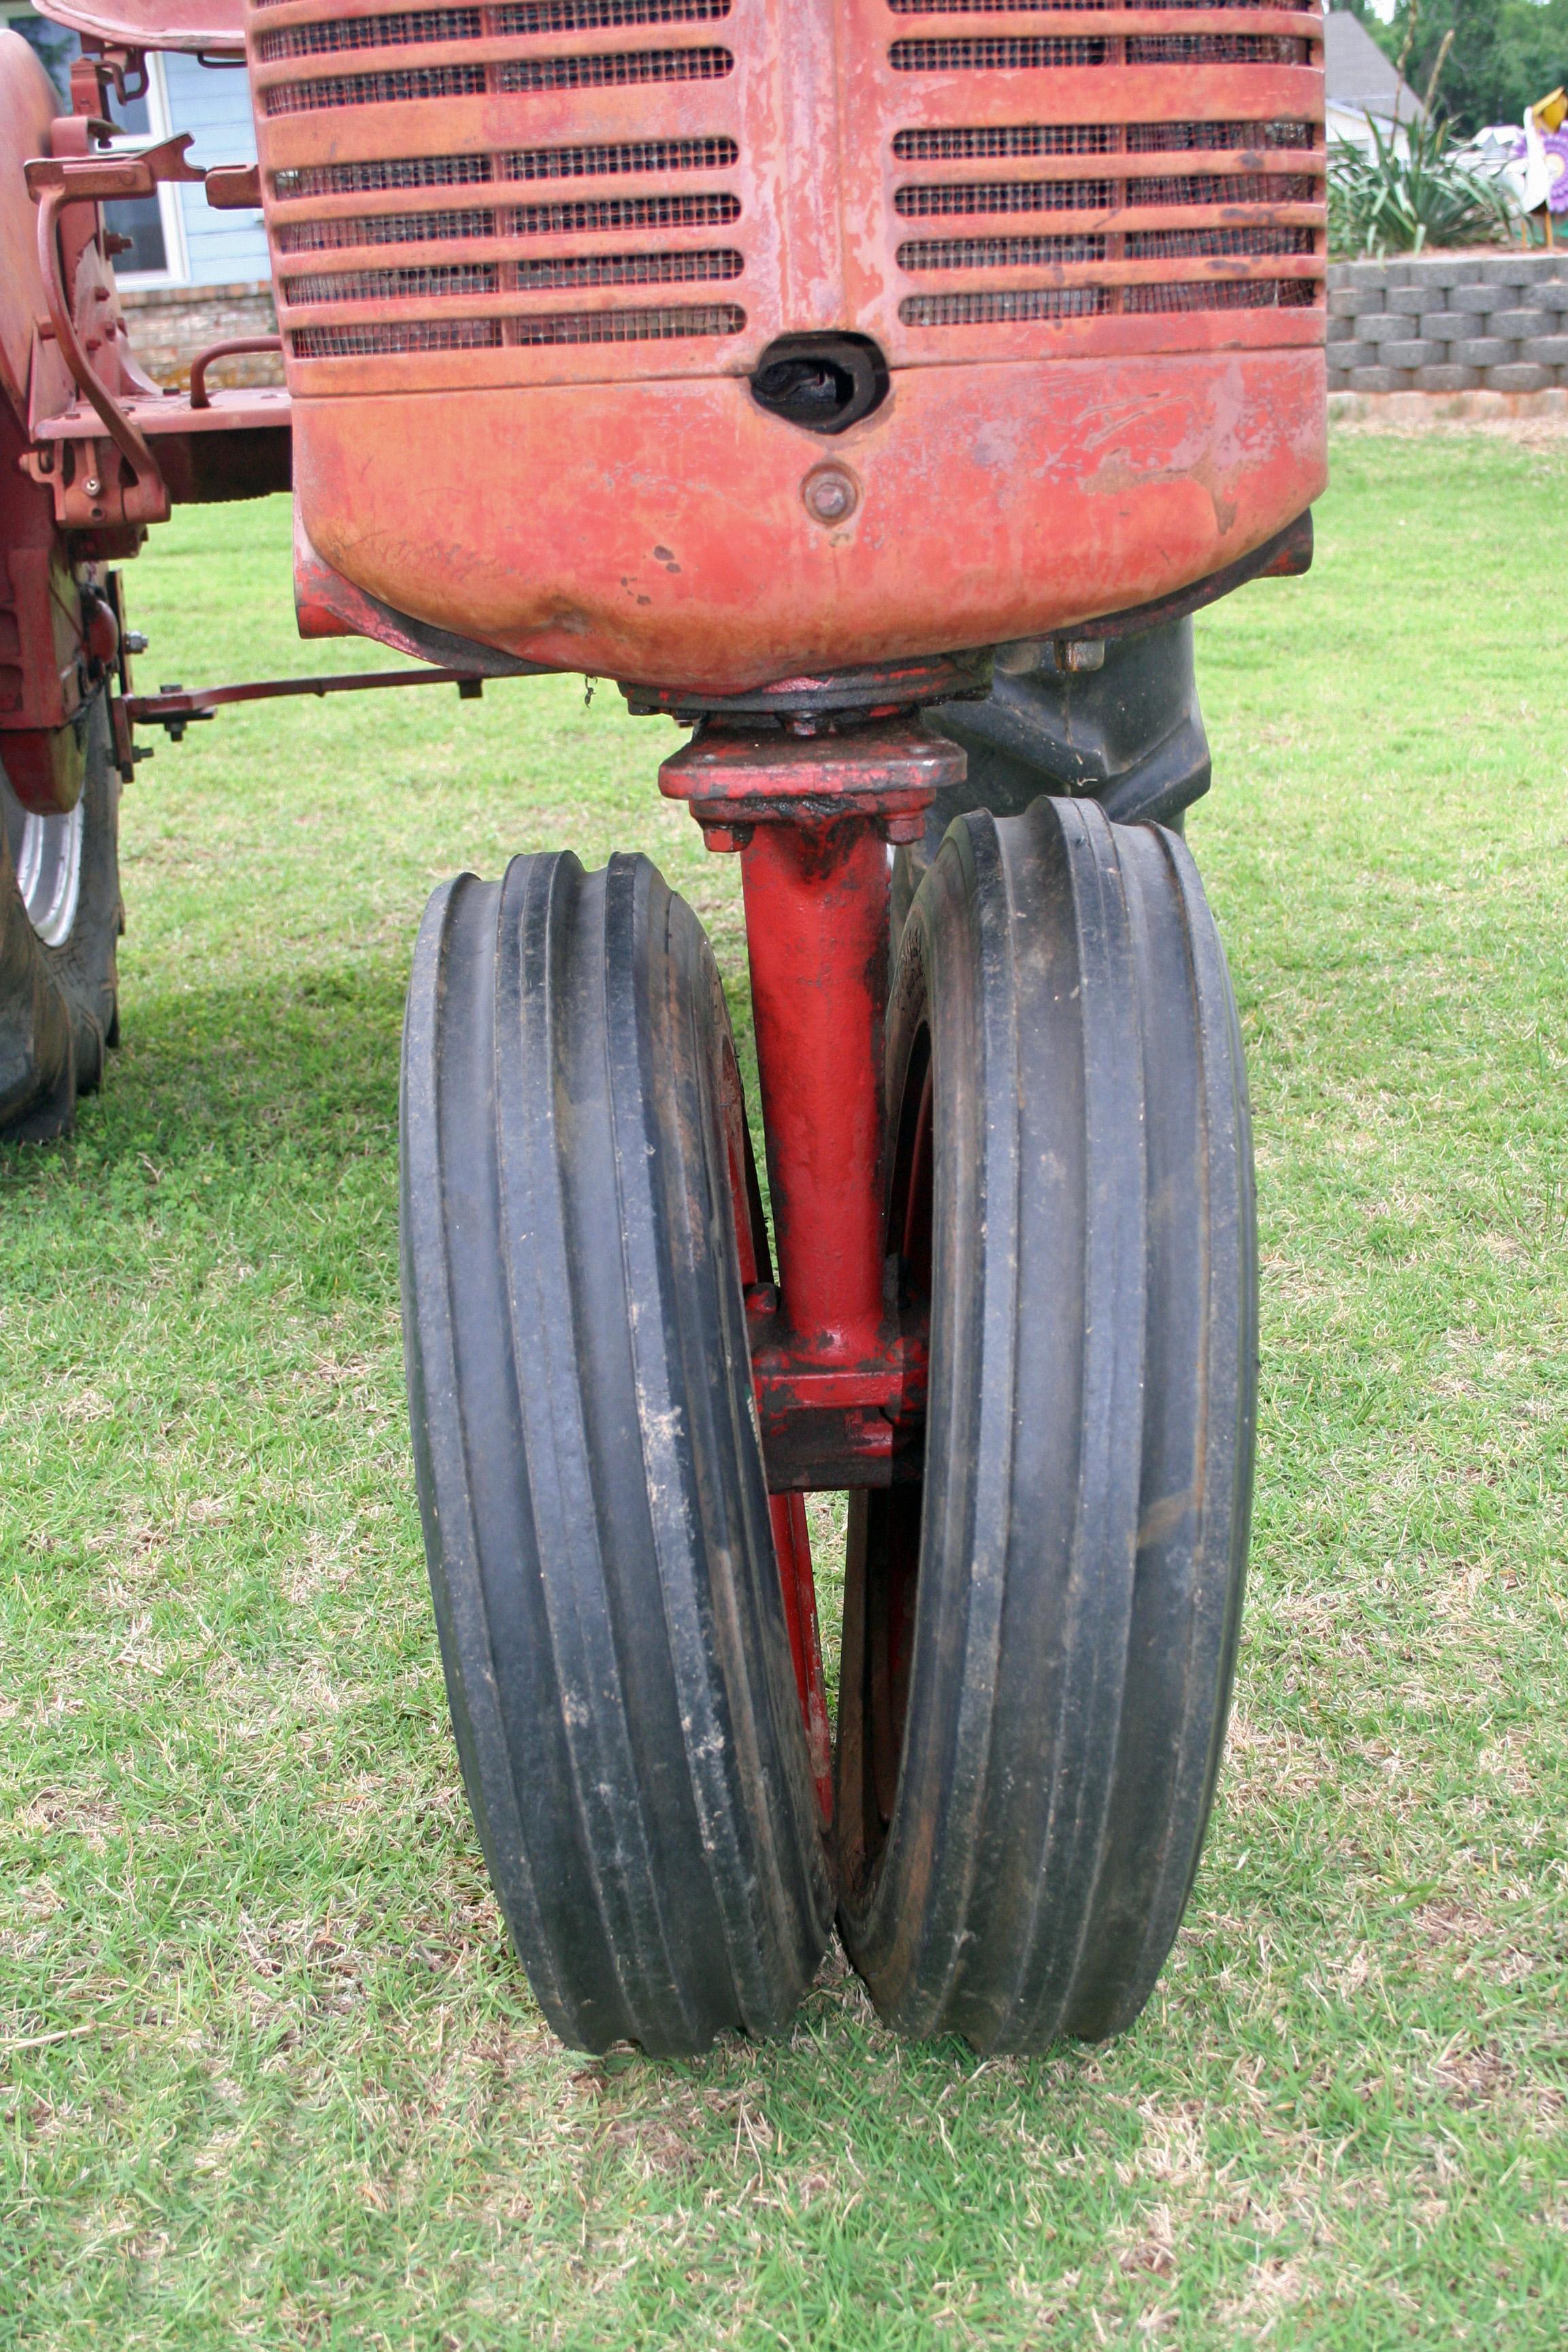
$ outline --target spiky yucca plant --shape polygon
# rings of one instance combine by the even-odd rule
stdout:
[[[1464,163],[1453,146],[1448,124],[1427,116],[1407,126],[1402,152],[1393,133],[1385,140],[1375,122],[1369,122],[1373,149],[1370,155],[1348,141],[1335,141],[1328,159],[1329,248],[1337,255],[1378,257],[1392,252],[1419,252],[1428,246],[1447,247],[1491,241],[1510,235],[1510,209],[1503,190],[1487,174]]]

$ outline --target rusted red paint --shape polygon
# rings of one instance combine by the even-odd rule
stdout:
[[[661,790],[689,802],[711,846],[740,849],[778,1279],[754,1281],[749,1296],[753,1370],[771,1484],[779,1488],[889,1484],[901,1472],[923,1405],[927,1335],[889,1292],[882,1222],[882,1033],[888,973],[890,835],[918,833],[937,789],[963,781],[963,751],[912,718],[805,735],[710,721],[660,770]]]
[[[169,50],[223,57],[244,54],[244,0],[51,0],[41,13],[90,38],[121,48]]]
[[[25,807],[45,815],[73,806],[82,786],[82,753],[72,723],[100,667],[87,637],[99,612],[89,590],[95,578],[57,530],[50,495],[28,474],[29,409],[69,397],[69,379],[56,343],[39,335],[47,298],[38,268],[36,209],[26,184],[25,164],[50,146],[58,100],[33,50],[14,33],[0,31],[0,759],[13,791]]]
[[[398,615],[542,664],[658,685],[736,691],[807,667],[845,666],[1045,634],[1173,593],[1260,546],[1311,502],[1324,480],[1321,20],[1312,7],[895,12],[882,0],[751,0],[645,24],[454,16],[413,50],[373,0],[269,0],[249,15],[258,142],[295,419],[302,525],[323,562]],[[890,370],[889,396],[831,444],[758,407],[747,380],[776,337],[834,331],[872,338]],[[826,465],[847,478],[826,517],[810,501]]]
[[[1085,618],[1172,593],[1258,546],[1308,506],[1324,484],[1322,354],[1302,352],[910,369],[882,407],[833,444],[862,483],[861,501],[847,525],[826,531],[807,514],[799,491],[822,444],[756,406],[746,383],[728,376],[513,392],[453,392],[435,407],[426,396],[295,400],[295,479],[306,531],[329,565],[398,612],[544,665],[640,681],[732,692],[796,672],[1059,633]]]

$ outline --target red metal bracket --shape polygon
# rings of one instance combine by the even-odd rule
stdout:
[[[886,842],[919,841],[925,814],[940,786],[963,779],[966,755],[950,740],[906,715],[845,731],[800,735],[712,719],[704,720],[689,742],[660,766],[659,788],[666,796],[688,801],[711,850],[744,849],[758,824],[811,825],[854,817],[872,820]]]
[[[68,530],[110,534],[167,519],[171,490],[142,425],[91,358],[94,342],[83,340],[72,310],[70,261],[61,252],[60,216],[69,206],[150,197],[163,183],[201,184],[218,208],[233,208],[259,201],[258,177],[253,166],[198,168],[187,161],[191,134],[180,134],[137,151],[93,149],[91,142],[110,137],[113,125],[79,113],[55,124],[57,152],[25,163],[26,183],[38,208],[37,257],[48,315],[40,331],[54,338],[105,439],[76,429],[58,436],[46,434],[35,419],[34,434],[42,445],[25,452],[22,462],[34,479],[54,490],[57,520]],[[73,94],[86,105],[94,90],[101,105],[105,75],[121,89],[135,61],[128,57],[78,60],[91,71],[73,78]],[[228,352],[281,348],[276,337],[226,343],[203,354],[193,378],[190,409],[200,412],[211,407],[204,382],[207,364]],[[97,295],[109,305],[100,334],[125,333],[111,301],[112,280],[106,277]],[[154,390],[128,362],[120,370],[120,390]],[[59,453],[47,445],[57,436],[78,446]]]
[[[69,205],[151,196],[162,182],[203,182],[205,174],[185,160],[192,134],[178,135],[137,152],[66,154],[29,160],[24,167],[28,192],[38,205],[37,255],[50,328],[74,380],[95,411],[124,465],[117,480],[110,470],[98,469],[60,487],[67,492],[68,521],[77,525],[151,523],[167,518],[169,494],[147,441],[95,369],[76,328],[58,249],[59,215]],[[42,481],[52,466],[28,453],[29,470]],[[109,135],[111,125],[87,123],[88,135]]]

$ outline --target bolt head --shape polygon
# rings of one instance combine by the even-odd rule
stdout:
[[[815,468],[803,482],[802,494],[808,513],[818,522],[829,527],[847,520],[859,503],[860,488],[854,476],[845,467],[830,465]]]

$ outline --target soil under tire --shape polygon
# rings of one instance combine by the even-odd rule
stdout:
[[[1042,798],[1023,816],[958,818],[916,895],[903,935],[889,1030],[893,1233],[919,1255],[917,1208],[926,1184],[932,1344],[924,1487],[859,1496],[852,1504],[839,1721],[840,1929],[882,2017],[911,2035],[959,2031],[983,2050],[1038,2051],[1064,2031],[1095,2040],[1128,2026],[1146,2001],[1176,1931],[1195,1871],[1219,1764],[1239,1620],[1250,1507],[1256,1375],[1256,1255],[1250,1139],[1239,1033],[1222,950],[1189,852],[1159,826],[1115,826],[1093,803]]]
[[[645,857],[619,856],[591,876],[567,853],[513,859],[500,885],[462,877],[434,894],[418,937],[405,1031],[402,1118],[402,1229],[406,1364],[418,1491],[447,1683],[463,1775],[497,1895],[542,2010],[563,2039],[595,2051],[626,2037],[660,2054],[699,2051],[728,2027],[763,2036],[785,2028],[831,1934],[833,1895],[788,1644],[755,1412],[729,1182],[725,1088],[738,1087],[720,978],[700,923]]]

